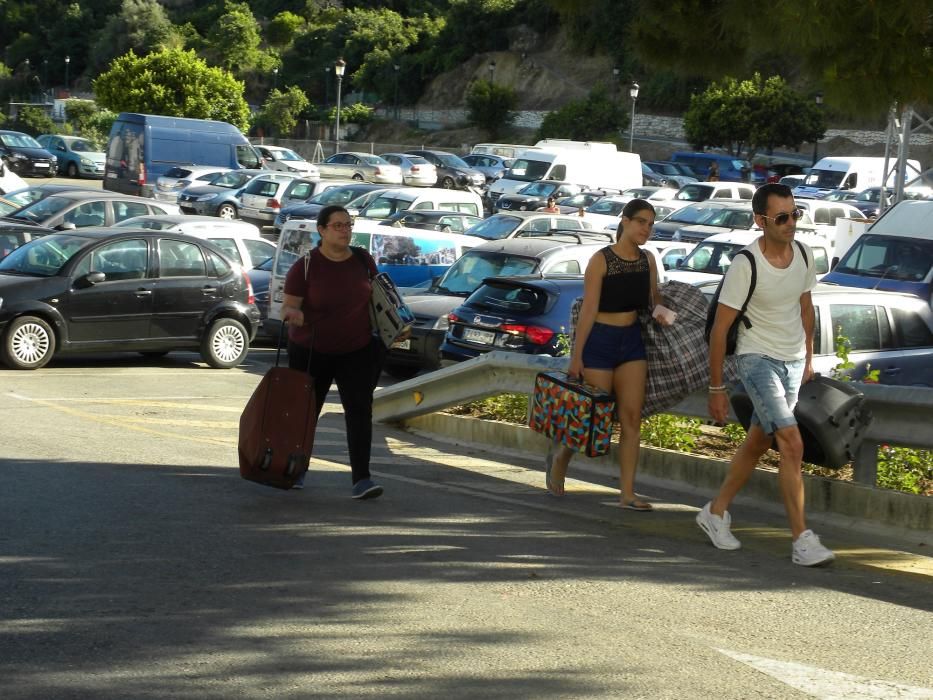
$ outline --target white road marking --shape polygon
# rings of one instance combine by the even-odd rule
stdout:
[[[906,685],[837,672],[797,663],[780,661],[723,649],[716,649],[721,653],[745,664],[785,684],[821,700],[917,700],[933,698],[933,689]]]

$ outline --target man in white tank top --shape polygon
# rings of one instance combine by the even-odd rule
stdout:
[[[700,511],[696,521],[717,548],[733,550],[742,546],[730,531],[731,517],[727,508],[754,471],[758,461],[775,439],[780,453],[779,483],[793,539],[792,561],[798,565],[815,566],[833,561],[834,555],[806,525],[804,509],[804,486],[801,472],[803,443],[793,412],[800,384],[812,377],[814,313],[810,291],[816,286],[812,252],[794,243],[796,221],[800,215],[788,186],[769,184],[757,189],[752,202],[756,222],[764,234],[747,248],[754,256],[757,281],[746,312],[750,327],[740,322],[736,352],[739,375],[755,409],[747,436],[731,460],[730,469],[717,496]],[[727,332],[747,299],[751,277],[751,264],[744,255],[736,255],[725,277],[710,338],[710,364],[709,413],[716,422],[726,423],[729,402],[723,374]]]

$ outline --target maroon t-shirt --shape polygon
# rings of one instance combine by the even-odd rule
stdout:
[[[375,262],[368,253],[356,254],[341,262],[332,261],[323,255],[318,247],[310,252],[306,279],[304,257],[299,258],[289,271],[285,279],[284,294],[303,298],[302,309],[305,321],[305,326],[289,328],[289,338],[298,345],[311,346],[313,337],[313,349],[321,353],[338,354],[358,350],[371,342],[372,333],[368,307],[371,295],[370,276],[377,274]]]

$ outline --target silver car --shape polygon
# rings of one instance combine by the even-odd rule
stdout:
[[[228,171],[229,168],[214,166],[186,165],[172,167],[163,174],[157,178],[155,187],[153,191],[153,197],[157,200],[173,203],[177,203],[179,193],[188,186],[195,182],[207,183],[216,176]]]
[[[399,166],[393,165],[381,157],[372,154],[357,152],[336,153],[317,165],[321,176],[327,178],[345,178],[382,184],[396,184],[401,185],[403,181],[402,171]]]
[[[295,178],[294,174],[289,174],[282,172],[271,172],[254,180],[243,190],[239,196],[241,202],[240,211],[240,218],[258,226],[272,225],[282,206],[282,197],[287,187]]]
[[[420,156],[403,153],[385,153],[380,156],[391,164],[399,166],[402,171],[404,185],[419,187],[433,187],[437,179],[436,167]]]

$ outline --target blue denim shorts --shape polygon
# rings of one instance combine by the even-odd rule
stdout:
[[[806,360],[783,361],[759,354],[744,354],[737,356],[738,372],[744,387],[755,409],[750,420],[752,425],[759,425],[768,434],[773,434],[776,430],[797,424],[794,412]]]
[[[583,350],[582,359],[585,368],[596,369],[614,369],[620,365],[628,362],[646,359],[646,352],[642,337],[640,324],[636,322],[628,326],[616,326],[595,322],[590,332]]]

